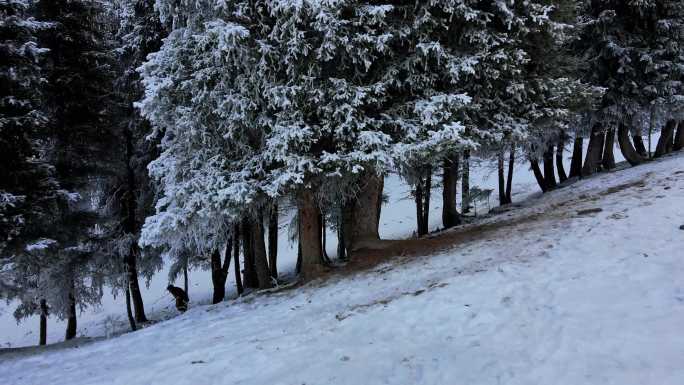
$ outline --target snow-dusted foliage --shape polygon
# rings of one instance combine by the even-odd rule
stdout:
[[[581,22],[581,39],[578,44],[583,59],[591,64],[587,74],[587,80],[607,89],[597,119],[611,125],[622,123],[632,127],[641,127],[656,117],[660,127],[668,119],[681,119],[684,102],[684,90],[682,83],[684,71],[684,5],[681,1],[586,1]]]
[[[150,173],[158,181],[162,196],[157,205],[157,214],[146,221],[141,243],[183,252],[188,246],[204,251],[221,245],[232,221],[271,199],[293,192],[299,186],[327,178],[332,183],[336,177],[370,168],[382,170],[391,164],[392,133],[383,130],[379,107],[386,97],[386,82],[376,77],[373,69],[388,52],[388,36],[384,31],[383,13],[355,3],[310,1],[295,3],[280,1],[264,2],[254,9],[246,2],[223,4],[207,11],[210,2],[194,2],[196,8],[168,13],[176,26],[162,48],[142,69],[147,93],[140,105],[143,113],[163,135],[161,157],[150,165]],[[157,4],[161,10],[173,8],[163,1]]]

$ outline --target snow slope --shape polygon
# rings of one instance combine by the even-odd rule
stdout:
[[[484,220],[491,224],[508,223],[479,232],[466,228],[477,235],[436,255],[398,258],[368,271],[273,294],[249,296],[215,305],[193,307],[186,314],[137,332],[95,342],[52,347],[44,351],[31,350],[0,353],[0,379],[7,384],[309,384],[633,384],[676,385],[684,383],[684,232],[678,228],[684,224],[684,153],[642,166],[602,174],[526,202],[523,207]]]

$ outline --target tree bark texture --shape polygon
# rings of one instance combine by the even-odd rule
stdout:
[[[655,153],[653,157],[660,157],[667,154],[672,151],[674,135],[677,128],[677,122],[674,120],[669,120],[666,124],[661,131],[661,134],[657,144]]]
[[[47,304],[45,299],[40,299],[40,311],[41,309],[40,318],[40,330],[39,345],[46,345],[47,337],[47,325],[48,309]]]
[[[457,209],[456,194],[457,196],[457,187],[459,160],[457,155],[453,154],[445,159],[443,163],[443,178],[442,209],[442,221],[444,229],[456,226],[461,223],[460,215]]]
[[[318,275],[322,268],[322,248],[320,232],[321,225],[319,211],[314,193],[310,188],[305,188],[300,192],[298,205],[299,215],[299,232],[301,252],[301,275],[306,279],[314,277]],[[370,214],[375,218],[374,212]]]
[[[573,145],[573,151],[569,176],[570,178],[577,177],[581,177],[582,168],[583,148],[583,143],[584,139],[578,134],[575,139]]]
[[[563,159],[564,145],[561,140],[556,147],[556,157],[555,159],[559,182],[561,183],[565,182],[568,178],[564,166]]]
[[[589,143],[585,160],[582,172],[582,176],[588,176],[600,171],[602,160],[602,156],[604,144],[605,134],[601,125],[599,124],[595,124],[590,135]]]
[[[603,153],[602,160],[602,166],[605,170],[609,170],[614,169],[616,165],[614,155],[615,132],[615,128],[610,128],[606,134]]]
[[[629,128],[625,125],[621,124],[618,129],[618,142],[622,153],[626,160],[633,166],[638,165],[646,161],[646,159],[635,149],[630,141],[630,132]]]
[[[684,149],[684,121],[680,121],[675,135],[673,146],[673,150],[675,151],[679,151],[683,149]]]
[[[554,160],[554,145],[549,145],[543,155],[544,173],[544,180],[548,190],[556,188],[557,184],[555,175]]]
[[[259,212],[258,216],[252,222],[253,229],[252,233],[254,256],[254,264],[257,276],[259,289],[265,289],[272,288],[273,284],[268,263],[268,259],[265,242],[264,238],[265,234],[263,222],[263,213]]]
[[[538,161],[535,159],[530,157],[529,162],[530,160],[530,165],[536,180],[542,192],[547,192],[548,190],[544,176],[540,168]]]
[[[462,169],[461,181],[462,193],[461,206],[462,204],[462,213],[470,213],[470,204],[469,193],[470,189],[469,178],[469,169],[470,151],[466,149],[463,154]]]
[[[268,240],[268,256],[270,272],[272,278],[276,279],[278,278],[277,261],[278,237],[278,203],[273,203],[270,208],[269,213]]]

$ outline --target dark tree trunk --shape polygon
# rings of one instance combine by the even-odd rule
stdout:
[[[582,176],[589,176],[600,170],[602,160],[602,156],[604,144],[605,134],[601,125],[599,124],[595,124],[592,130],[585,160],[582,172]]]
[[[343,224],[344,228],[343,232],[345,237],[344,242],[348,254],[353,254],[353,252],[362,248],[380,239],[379,234],[379,224],[378,220],[379,216],[377,211],[380,206],[378,200],[382,196],[383,180],[383,176],[376,175],[374,171],[367,171],[364,176],[360,181],[360,189],[355,200],[347,202],[343,214]]]
[[[429,215],[431,194],[432,180],[432,168],[427,166],[425,181],[424,199],[423,216],[423,226],[426,231],[426,233],[429,232]]]
[[[504,150],[502,149],[498,151],[497,162],[498,186],[499,199],[500,205],[504,205],[507,203],[506,194],[505,176],[504,159]]]
[[[77,329],[76,301],[73,292],[68,294],[68,299],[69,305],[68,309],[67,326],[65,336],[65,340],[70,340],[76,337]]]
[[[268,237],[268,252],[270,273],[272,278],[276,279],[278,278],[277,261],[278,235],[278,207],[277,203],[273,203],[270,210],[269,220]]]
[[[423,203],[424,197],[423,189],[424,191],[424,181],[422,177],[419,177],[415,187],[414,198],[415,202],[416,212],[417,234],[419,237],[427,234],[427,230],[423,226],[423,220],[424,216],[423,211],[424,207]]]
[[[253,229],[252,233],[254,256],[254,264],[257,275],[258,283],[258,287],[261,289],[273,288],[273,284],[271,277],[267,259],[267,255],[264,238],[265,234],[263,223],[263,215],[260,211],[256,219],[252,221]]]
[[[676,151],[680,151],[680,150],[684,149],[684,121],[680,121],[676,133],[674,140],[673,146],[673,150]]]
[[[137,203],[136,198],[137,184],[133,165],[135,153],[132,133],[127,127],[124,132],[126,144],[126,191],[124,200],[125,214],[123,225],[124,232],[133,235],[139,231],[139,226],[136,214]],[[135,313],[135,320],[138,322],[148,322],[144,310],[144,305],[138,280],[137,261],[137,257],[140,253],[137,244],[134,242],[129,251],[129,255],[124,260],[125,266],[127,273],[128,286],[132,300]]]
[[[530,161],[531,168],[535,177],[536,180],[542,192],[547,192],[548,190],[544,176],[536,159],[530,157],[529,161]]]
[[[512,204],[512,183],[514,170],[515,158],[515,153],[516,147],[515,143],[511,143],[511,147],[509,155],[508,173],[507,177],[506,196],[506,204]]]
[[[131,296],[130,289],[127,287],[125,291],[126,299],[126,306],[127,314],[130,326],[132,331],[136,331],[137,329],[136,324],[131,307]]]
[[[625,124],[621,124],[618,129],[618,142],[622,153],[626,160],[633,166],[643,163],[646,159],[639,154],[630,141],[629,129]]]
[[[340,206],[339,211],[337,218],[337,238],[338,242],[337,249],[337,256],[338,260],[343,260],[343,261],[347,259],[345,242],[345,238],[343,220],[343,212],[344,208]]]
[[[40,334],[39,345],[46,345],[47,339],[47,326],[48,308],[45,299],[40,299],[40,311],[41,309],[40,318]]]
[[[188,273],[188,262],[186,259],[185,264],[183,269],[184,285],[184,291],[187,293],[185,294],[189,294],[189,290]]]
[[[661,134],[657,144],[655,153],[653,157],[660,157],[672,151],[674,134],[677,127],[677,122],[673,120],[669,120],[661,131]]]
[[[327,226],[326,221],[326,217],[324,213],[321,213],[320,216],[321,229],[322,249],[322,256],[324,263],[328,264],[331,262],[326,250],[327,240],[327,236],[326,232]]]
[[[380,221],[383,202],[384,179],[384,178],[385,177],[380,177],[379,179],[378,186],[377,190],[378,194],[376,206],[377,206],[377,225],[379,231],[379,225]],[[378,238],[379,240],[379,235]]]
[[[254,257],[253,238],[251,222],[250,218],[244,218],[242,222],[242,239],[244,262],[243,283],[245,288],[258,288],[259,283],[254,261]]]
[[[313,191],[309,189],[303,189],[300,193],[298,205],[299,213],[299,232],[301,252],[301,265],[300,269],[302,276],[306,279],[312,278],[318,275],[322,269],[322,248],[320,232],[321,225],[320,220],[320,214],[318,209]],[[375,213],[372,212],[373,218],[375,218]]]
[[[649,155],[643,140],[643,138],[640,133],[635,133],[632,137],[636,153],[645,159],[649,157]]]
[[[603,155],[602,160],[602,165],[604,169],[609,170],[614,169],[616,165],[615,163],[614,152],[615,130],[612,128],[607,131],[605,139]]]
[[[212,304],[216,304],[222,302],[225,297],[225,284],[227,277],[227,275],[221,263],[220,251],[217,249],[211,253],[211,273],[213,288],[213,293]],[[228,259],[232,248],[229,245],[226,249],[226,259]]]
[[[554,161],[554,145],[549,145],[543,155],[544,173],[544,180],[548,190],[553,189],[557,187],[557,184],[555,176]]]
[[[461,181],[462,181],[461,188],[462,186],[462,197],[461,201],[462,209],[462,213],[470,213],[469,185],[469,167],[470,151],[466,149],[463,154],[462,169]]]
[[[578,133],[574,141],[570,172],[569,176],[570,178],[577,177],[581,177],[582,168],[583,148],[583,138]]]
[[[145,314],[143,300],[141,295],[141,291],[139,286],[137,270],[137,259],[138,249],[136,245],[133,245],[128,256],[124,260],[126,270],[128,285],[127,289],[129,289],[135,313],[135,320],[138,322],[148,322]]]
[[[236,224],[233,231],[233,253],[235,262],[234,265],[234,273],[236,285],[236,288],[238,296],[242,295],[244,291],[241,275],[240,266],[240,227]]]
[[[556,166],[558,174],[559,182],[561,183],[565,182],[568,178],[565,170],[563,160],[564,144],[562,140],[560,140],[556,148]]]
[[[442,220],[444,228],[448,228],[456,226],[461,223],[460,215],[457,209],[457,205],[456,201],[459,160],[457,155],[453,154],[445,159],[443,165],[443,192],[442,196],[443,200],[442,205]]]

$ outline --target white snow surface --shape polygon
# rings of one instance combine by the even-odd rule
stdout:
[[[102,340],[0,352],[0,379],[3,384],[359,384],[562,384],[681,385],[684,381],[684,232],[678,228],[684,224],[684,154],[679,154],[641,166],[604,173],[522,203],[522,207],[482,220],[493,225],[507,221],[434,255],[398,258],[367,271],[276,293],[251,295],[216,305],[194,306],[187,313],[136,332]]]

